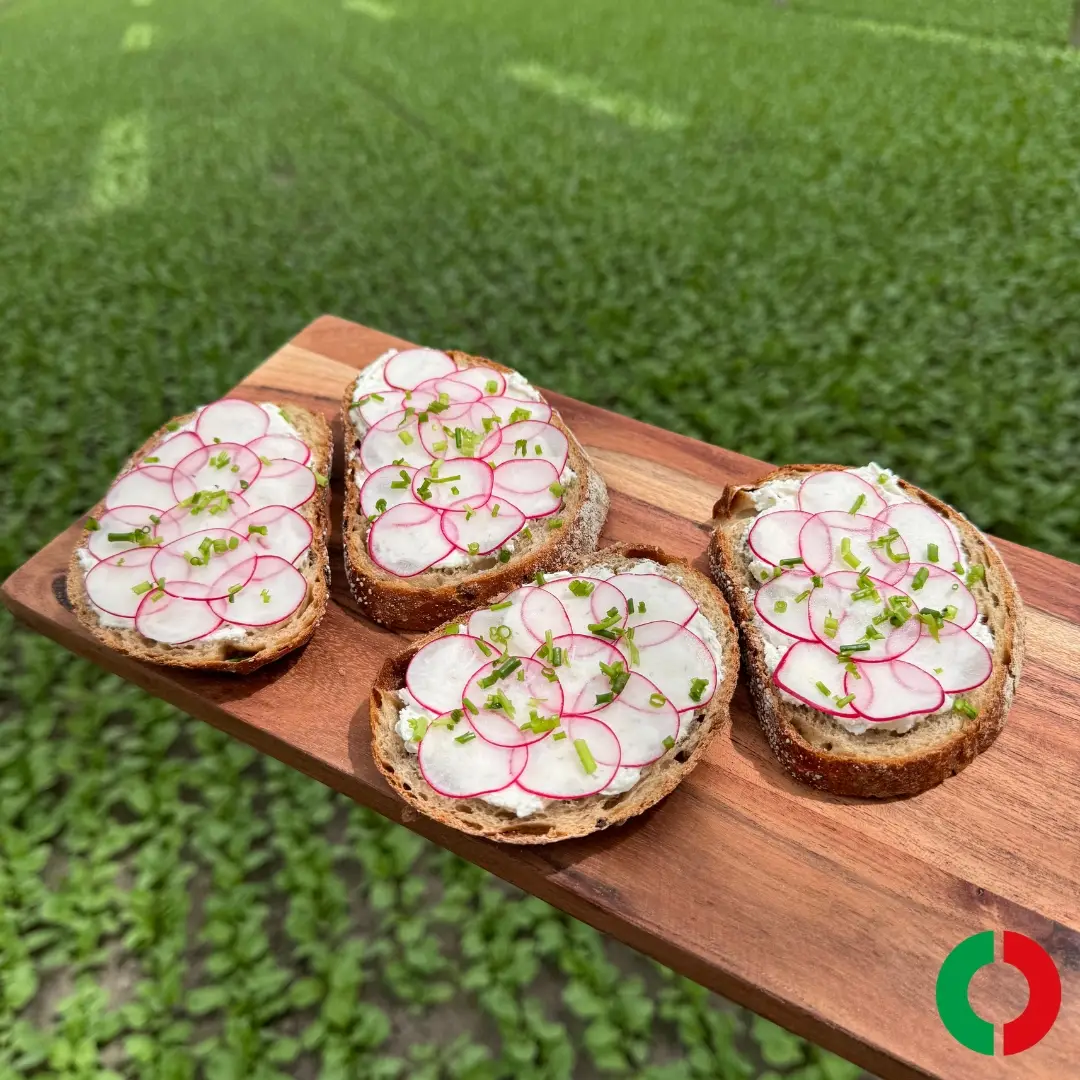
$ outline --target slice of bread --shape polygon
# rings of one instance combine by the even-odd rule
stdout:
[[[834,465],[791,465],[766,474],[756,485],[727,487],[714,508],[714,529],[709,550],[712,574],[724,593],[740,628],[745,671],[758,719],[777,758],[796,780],[839,796],[884,797],[921,793],[959,772],[991,744],[1003,727],[1020,675],[1024,651],[1024,611],[1014,581],[991,542],[959,512],[902,479],[898,485],[906,495],[929,506],[957,530],[967,562],[985,566],[985,579],[971,587],[982,620],[994,634],[993,669],[989,680],[964,696],[979,710],[974,719],[952,710],[921,720],[907,733],[884,730],[853,734],[828,715],[782,696],[764,659],[764,640],[756,623],[751,594],[761,584],[752,576],[745,538],[758,512],[748,493],[769,482],[847,467]]]
[[[84,588],[85,573],[78,554],[90,541],[90,529],[85,529],[73,552],[67,574],[67,593],[78,618],[98,639],[115,650],[143,661],[174,667],[247,674],[304,645],[311,638],[325,612],[329,596],[330,574],[327,548],[330,490],[328,483],[316,487],[315,494],[297,510],[313,528],[311,552],[301,570],[308,583],[307,596],[295,613],[281,623],[262,629],[250,629],[242,640],[195,641],[184,645],[168,645],[148,639],[134,629],[114,628],[103,625]],[[292,403],[270,403],[286,411],[290,422],[311,450],[311,468],[328,479],[333,456],[332,433],[325,419]],[[180,416],[158,429],[126,463],[124,472],[138,466],[151,450],[180,425],[188,423],[197,415],[193,412]],[[104,500],[91,510],[87,519],[96,519],[104,512]]]
[[[558,568],[579,555],[595,549],[607,515],[609,503],[606,484],[558,413],[553,410],[550,423],[562,431],[569,443],[568,465],[576,474],[576,481],[566,490],[560,528],[536,527],[530,540],[517,536],[511,560],[478,570],[471,567],[432,569],[405,579],[380,568],[370,558],[366,542],[369,525],[360,507],[359,488],[352,459],[362,440],[351,419],[356,382],[351,383],[345,391],[342,406],[346,451],[346,486],[343,533],[346,576],[355,601],[368,617],[387,627],[414,630],[429,629],[500,594],[539,571]],[[462,367],[488,367],[507,376],[513,371],[492,361],[450,350],[449,355]]]
[[[664,574],[680,584],[693,598],[718,639],[720,656],[719,675],[715,692],[706,706],[694,713],[690,732],[650,765],[643,767],[635,785],[623,793],[606,795],[602,793],[577,799],[549,801],[539,812],[523,818],[478,798],[458,799],[444,796],[431,789],[421,774],[416,753],[410,753],[395,727],[403,701],[400,695],[410,660],[422,646],[442,635],[442,627],[410,644],[405,651],[385,661],[373,686],[369,703],[373,759],[388,782],[407,803],[435,820],[472,835],[514,844],[541,844],[581,836],[622,823],[659,802],[700,762],[712,740],[729,726],[729,705],[738,677],[739,660],[735,627],[722,596],[709,580],[686,563],[650,546],[620,544],[584,555],[557,568],[577,573],[598,565],[619,573],[641,560],[651,560],[660,566]],[[522,580],[519,576],[508,585],[515,588]]]

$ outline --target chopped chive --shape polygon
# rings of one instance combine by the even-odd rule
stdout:
[[[708,684],[708,680],[701,678],[695,678],[691,680],[689,695],[692,701],[700,703],[702,695]]]
[[[921,567],[916,573],[912,580],[912,589],[916,591],[922,589],[929,577],[929,571],[927,567]]]
[[[494,611],[504,610],[513,606],[512,601],[504,601],[490,605],[489,606],[489,610]]]
[[[478,710],[476,706],[467,698],[463,698],[463,705],[468,711],[474,715],[478,715]]]
[[[839,652],[841,656],[848,656],[852,653],[869,651],[871,648],[870,644],[865,642],[859,642],[840,646]]]
[[[958,611],[957,607],[953,605],[946,605],[941,612],[942,618],[946,621],[950,621],[956,618]]]
[[[238,536],[234,535],[229,538],[228,544],[229,550],[234,550],[238,548],[240,540]]]
[[[530,419],[532,411],[519,407],[510,412],[509,423],[512,424]]]
[[[666,736],[662,741],[662,745],[666,750],[670,750],[675,744],[675,739],[671,736]]]
[[[575,579],[568,584],[569,591],[574,595],[580,597],[587,597],[591,595],[595,588],[595,583],[583,580]]]
[[[512,552],[508,549],[504,548],[499,551],[498,557],[498,561],[502,563],[509,562],[512,557]]]
[[[468,554],[472,556],[476,556],[479,554],[479,550],[480,546],[478,542],[472,542],[467,545]]]
[[[523,457],[527,456],[528,447],[527,444],[527,439],[515,440],[514,451],[514,457],[520,452]]]
[[[413,443],[413,437],[408,431],[402,431],[398,433],[399,440],[405,445],[409,445]]]
[[[865,503],[866,501],[866,495],[861,493],[858,496],[852,506],[848,511],[850,515],[856,515]]]
[[[554,518],[549,521],[549,528],[556,529],[561,528],[564,523],[562,518]]]
[[[761,570],[759,576],[762,581],[767,581],[771,576],[770,571],[766,570]]]
[[[552,682],[558,681],[557,673],[552,668],[544,667],[541,672],[543,676],[547,681]]]
[[[490,657],[492,654],[490,649],[483,641],[478,639],[477,642],[477,646],[482,652],[485,656]]]
[[[461,630],[460,624],[456,623],[451,623],[444,629],[443,634],[446,636],[450,636],[459,634]]]
[[[581,739],[574,739],[574,745],[583,768],[587,774],[591,774],[596,771],[597,765],[593,757],[585,740]]]
[[[496,503],[492,506],[491,515],[492,518],[497,518],[499,513],[500,508],[500,504]]]
[[[488,380],[485,384],[485,389],[489,395],[495,395],[498,391],[498,383],[494,380]]]
[[[940,667],[937,667],[933,669],[933,670],[935,674],[942,674],[944,669]]]
[[[812,589],[807,589],[800,593],[795,597],[795,602],[800,603],[806,600],[811,594]]]
[[[170,432],[174,432],[178,430],[180,426],[180,424],[176,422],[171,422],[165,425],[165,429]]]
[[[443,440],[442,441],[436,442],[432,444],[432,448],[436,453],[445,451],[448,447],[447,441]]]
[[[832,615],[830,611],[824,621],[824,633],[830,638],[835,638],[839,628],[839,621]]]
[[[821,588],[823,585],[823,581],[821,576],[817,575],[813,575],[811,579],[812,587],[817,588]]]
[[[835,705],[839,708],[843,708],[850,704],[855,698],[855,694],[851,693],[843,697],[836,697],[834,700]]]
[[[107,537],[108,541],[113,542],[129,542],[136,543],[138,538],[136,533],[134,531],[126,533],[120,533],[108,532]]]
[[[95,518],[87,518],[86,525],[86,529],[89,531],[98,531],[101,527]]]
[[[534,576],[534,580],[537,586],[542,586],[546,584],[546,580],[544,575],[542,571],[537,571]]]
[[[783,600],[779,600],[774,603],[774,611],[778,613],[784,613],[787,609],[787,602]]]
[[[462,735],[455,737],[455,742],[461,744],[465,744],[476,738],[475,733],[470,731],[462,734]]]
[[[966,577],[966,582],[969,587],[976,583],[985,579],[985,569],[983,565],[979,564],[975,564],[969,570]]]
[[[562,731],[556,731],[552,736],[553,741],[560,741],[566,739],[567,737],[566,733]]]
[[[970,719],[976,718],[979,714],[979,709],[964,697],[957,697],[954,701],[952,707],[952,711],[960,713]]]
[[[655,692],[650,695],[649,701],[651,706],[655,708],[659,708],[666,704],[666,697],[662,694],[658,692]]]
[[[803,564],[804,560],[800,557],[792,557],[794,558],[781,559],[778,565],[787,568]]]
[[[260,596],[264,604],[269,604],[271,601],[271,595],[268,590],[265,588],[261,590]]]
[[[377,512],[381,513],[387,511],[387,503],[385,498],[381,498],[376,501],[375,508]]]
[[[614,700],[615,694],[609,691],[596,695],[595,703],[598,705],[608,703]]]
[[[508,626],[502,625],[489,627],[488,635],[489,639],[494,643],[503,645],[507,644],[512,634],[511,630]]]
[[[962,563],[958,560],[954,562],[953,567],[954,572],[958,575],[964,575],[964,568]]]
[[[937,563],[939,560],[939,548],[937,544],[929,543],[927,549],[928,562]]]
[[[143,464],[149,464],[158,463],[161,458],[154,456],[151,457],[147,457],[143,459]]]
[[[561,497],[565,494],[565,489],[561,483],[556,482],[550,485],[548,490],[556,497]]]

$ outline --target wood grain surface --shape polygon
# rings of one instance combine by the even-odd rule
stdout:
[[[350,601],[341,564],[339,524],[332,541],[333,603],[309,647],[246,679],[160,670],[112,653],[83,631],[67,607],[62,574],[78,531],[75,524],[16,572],[3,586],[3,600],[23,622],[91,660],[594,925],[700,982],[888,1078],[1069,1078],[1080,1070],[1080,567],[1010,544],[999,544],[1030,610],[1027,664],[1008,724],[995,746],[955,779],[919,797],[868,804],[815,793],[792,783],[774,762],[740,688],[735,697],[733,730],[671,797],[627,826],[587,839],[527,850],[475,840],[419,817],[389,791],[370,760],[367,691],[379,665],[404,639],[365,620]],[[611,511],[603,540],[654,542],[704,568],[710,509],[725,482],[751,482],[772,466],[551,393],[549,397],[593,457],[612,491]],[[1062,973],[1063,1005],[1057,1024],[1040,1044],[1019,1056],[985,1058],[958,1045],[941,1026],[934,1003],[936,973],[947,952],[967,935],[985,929],[1018,929],[1044,944]],[[340,523],[342,462],[337,403],[347,381],[397,339],[326,315],[248,376],[235,393],[253,400],[290,399],[323,412],[336,423],[335,521]],[[1026,1004],[1026,984],[1014,969],[998,964],[981,972],[972,985],[972,1002],[988,1020],[1007,1021]]]

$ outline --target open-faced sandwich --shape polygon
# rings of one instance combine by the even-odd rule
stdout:
[[[609,504],[604,482],[562,420],[521,375],[495,363],[461,353],[419,348],[389,352],[367,367],[347,389],[342,407],[348,452],[344,527],[345,569],[354,598],[367,615],[384,626],[427,630],[540,571],[552,568],[596,547]]]
[[[329,572],[326,547],[331,436],[326,420],[296,406],[223,399],[167,423],[133,456],[88,519],[69,564],[67,591],[79,619],[105,644],[137,658],[165,665],[247,673],[304,644],[314,632],[328,601]]]
[[[722,596],[705,576],[654,548],[620,545],[593,553],[521,587],[422,638],[383,665],[371,694],[372,753],[382,773],[407,802],[431,817],[466,832],[512,843],[543,843],[586,834],[622,822],[658,802],[698,763],[712,737],[726,726],[738,669],[737,635]]]
[[[773,751],[794,777],[810,785],[836,794],[883,797],[921,792],[955,774],[990,745],[1002,727],[1019,678],[1024,646],[1022,605],[1011,576],[987,538],[955,510],[875,464],[859,468],[824,465],[793,465],[774,471],[752,486],[729,487],[717,504],[710,553],[713,575],[724,591],[741,630],[746,671],[757,714]]]

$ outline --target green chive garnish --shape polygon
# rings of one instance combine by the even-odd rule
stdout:
[[[587,774],[591,774],[596,771],[597,765],[584,739],[574,739],[574,745],[583,768]]]
[[[928,544],[927,552],[928,562],[937,563],[939,559],[939,549],[937,544],[932,543]]]
[[[866,498],[865,494],[859,494],[849,511],[849,515],[856,515],[865,503],[866,502]]]
[[[912,580],[912,590],[918,590],[922,589],[929,577],[929,571],[927,567],[921,567],[916,573]]]

